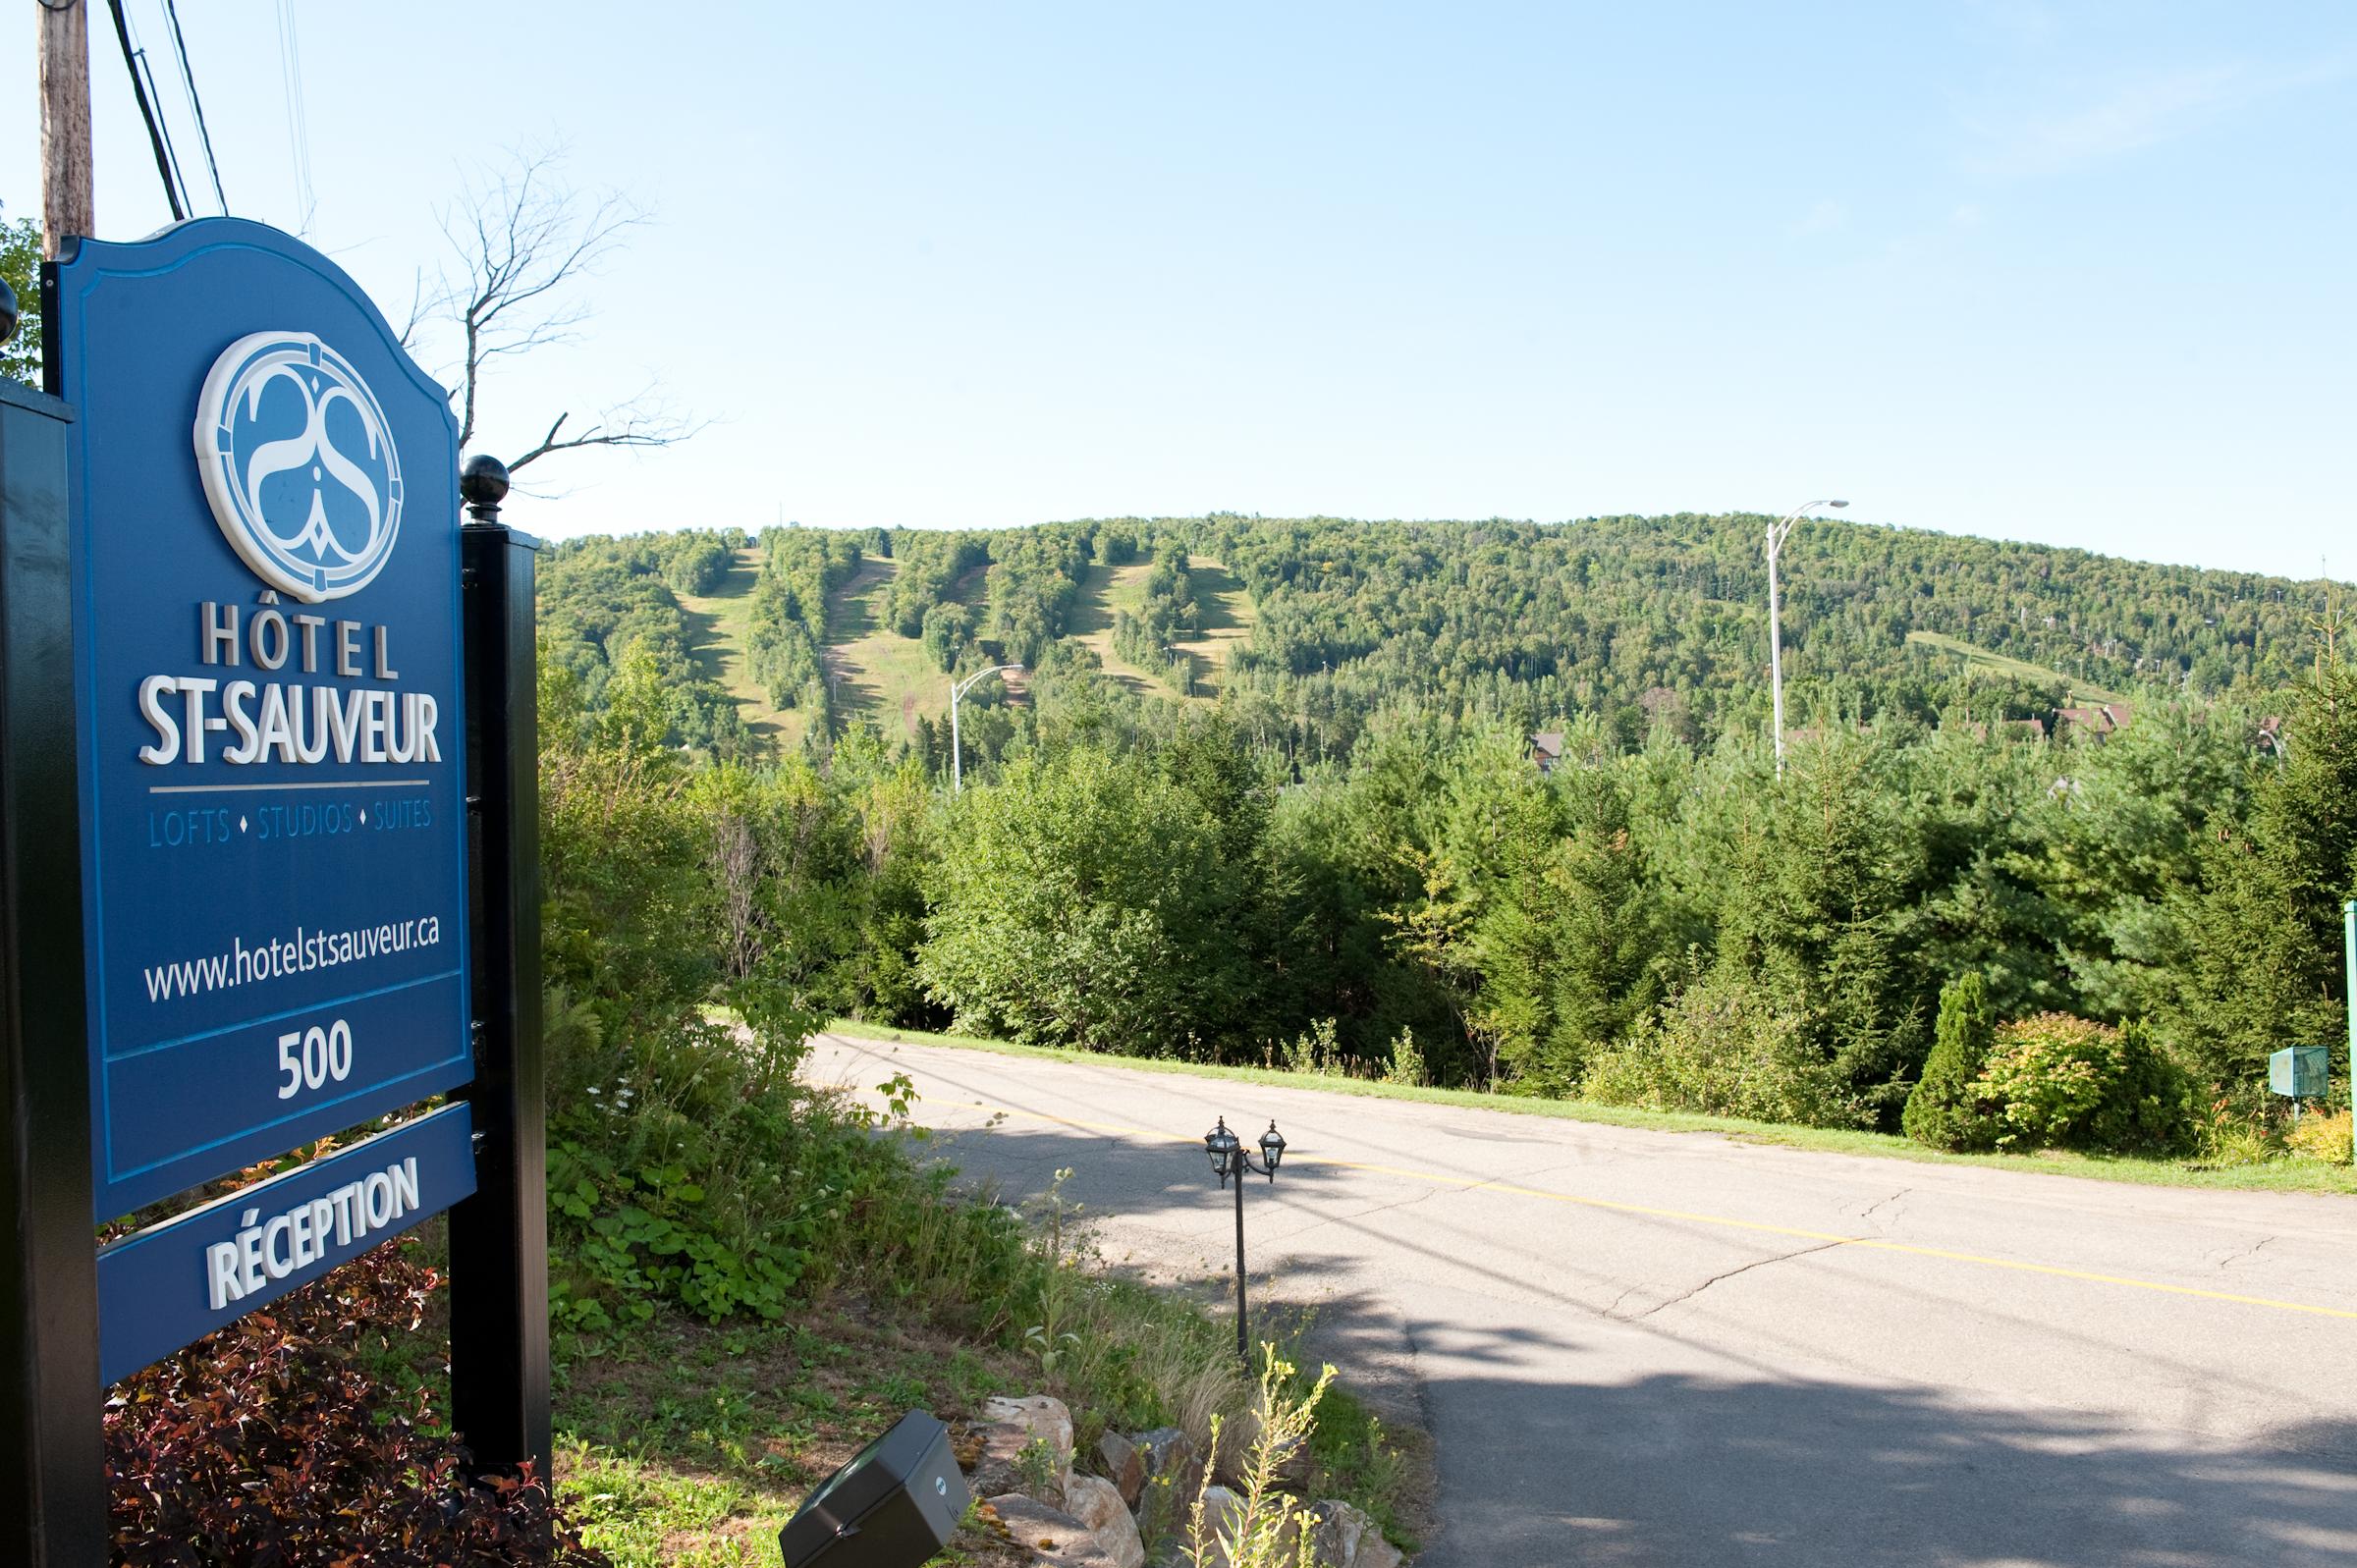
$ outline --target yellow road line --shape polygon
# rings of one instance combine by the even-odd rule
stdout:
[[[1483,1190],[1599,1210],[1798,1239],[1836,1243],[1862,1249],[1904,1254],[2171,1295],[2355,1322],[2357,1311],[2165,1283],[2158,1281],[1924,1246],[1530,1188],[1495,1180],[1456,1176],[1412,1168],[1288,1153],[1288,1164],[1316,1164],[1424,1181],[1465,1190]],[[1129,1125],[1091,1122],[980,1102],[937,1101],[932,1102],[1052,1123],[1090,1132],[1197,1144],[1199,1137]]]

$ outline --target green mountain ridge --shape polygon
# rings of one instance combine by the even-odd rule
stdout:
[[[1226,701],[1254,731],[1318,756],[1345,754],[1372,717],[1404,704],[1541,727],[1592,713],[1628,743],[1661,727],[1691,742],[1767,726],[1765,517],[1747,514],[1591,518],[1573,522],[1381,522],[1213,516],[1090,519],[994,530],[768,529],[755,536],[714,530],[568,540],[543,558],[542,621],[550,657],[595,710],[630,646],[641,645],[668,696],[678,742],[729,751],[838,735],[866,721],[889,742],[937,747],[951,673],[1019,661],[1018,690],[1066,710]],[[2049,718],[2062,705],[2270,688],[2298,668],[2330,585],[1926,531],[1813,519],[1794,532],[1783,560],[1786,694],[1793,725]],[[973,717],[985,745],[1020,727],[985,680]]]

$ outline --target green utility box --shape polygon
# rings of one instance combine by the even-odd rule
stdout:
[[[2322,1098],[2326,1093],[2330,1052],[2324,1047],[2298,1047],[2277,1051],[2270,1057],[2270,1087],[2275,1094],[2294,1098]]]

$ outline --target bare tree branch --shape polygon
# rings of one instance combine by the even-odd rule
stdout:
[[[562,149],[517,152],[506,169],[471,181],[460,197],[440,214],[440,224],[456,257],[456,274],[437,273],[429,284],[421,272],[404,344],[409,346],[427,321],[442,324],[457,340],[448,374],[463,448],[475,437],[488,376],[500,361],[577,342],[593,308],[580,292],[648,215],[617,191],[579,193],[561,180]],[[508,463],[511,472],[550,456],[590,447],[653,448],[677,444],[704,427],[657,401],[651,389],[603,410],[587,428],[565,434],[571,412],[559,413],[540,442]]]
[[[602,411],[595,422],[572,435],[561,434],[572,415],[560,412],[538,444],[506,463],[511,475],[545,456],[589,447],[648,448],[675,445],[709,427],[709,420],[692,420],[673,410],[651,387],[634,399]]]

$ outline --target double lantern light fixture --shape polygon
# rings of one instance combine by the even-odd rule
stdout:
[[[1238,1353],[1248,1369],[1251,1361],[1247,1325],[1246,1279],[1242,1196],[1244,1174],[1261,1173],[1272,1183],[1288,1145],[1273,1121],[1259,1139],[1260,1161],[1255,1162],[1247,1147],[1226,1125],[1223,1115],[1213,1130],[1205,1135],[1204,1144],[1213,1171],[1224,1189],[1233,1176],[1235,1195],[1237,1340]]]

